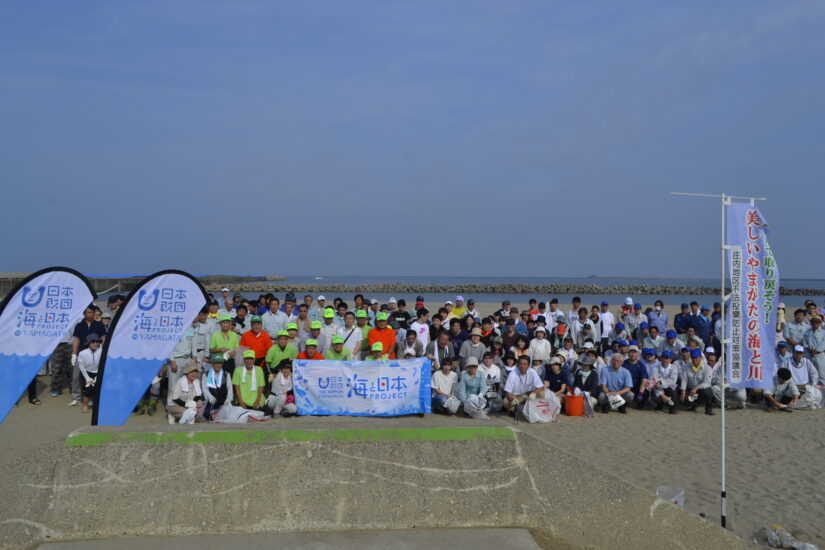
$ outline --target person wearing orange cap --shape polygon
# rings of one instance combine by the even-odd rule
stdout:
[[[396,359],[395,349],[396,339],[396,334],[394,330],[388,326],[388,315],[384,312],[379,312],[376,316],[376,327],[370,330],[368,334],[368,343],[371,349],[374,344],[380,342],[383,348],[388,354],[388,359]]]

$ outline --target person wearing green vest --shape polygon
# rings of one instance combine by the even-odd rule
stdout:
[[[275,345],[271,346],[267,352],[265,359],[266,364],[268,365],[271,373],[274,374],[283,359],[295,359],[297,356],[297,350],[292,344],[288,343],[289,335],[286,330],[282,330],[277,333]],[[270,375],[270,383],[272,375]]]
[[[351,351],[347,348],[344,347],[344,340],[342,336],[337,334],[332,337],[332,347],[325,352],[325,359],[330,360],[351,361]]]
[[[384,354],[384,348],[382,342],[375,342],[371,347],[371,355],[365,360],[370,361],[381,361],[386,360],[390,357],[388,354]]]
[[[235,368],[234,351],[239,346],[240,338],[238,334],[231,330],[232,318],[228,315],[223,315],[219,318],[220,322],[220,330],[214,333],[211,338],[210,347],[210,353],[223,353],[226,358],[224,368],[228,373],[232,374]]]
[[[232,381],[235,391],[235,395],[241,407],[248,409],[258,410],[262,409],[265,403],[263,392],[266,383],[262,368],[254,364],[255,360],[255,354],[253,350],[246,350],[243,355],[244,362],[244,366],[235,370],[232,376]]]

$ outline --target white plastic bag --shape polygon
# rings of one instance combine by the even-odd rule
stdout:
[[[447,399],[443,405],[444,409],[448,410],[451,414],[455,414],[460,406],[461,404],[460,400],[454,395]]]
[[[469,397],[464,404],[464,410],[467,415],[473,418],[485,419],[488,417],[484,411],[487,404],[486,398],[483,395],[477,394]]]
[[[553,422],[557,422],[560,409],[560,402],[557,396],[553,393],[549,391],[545,391],[545,396],[527,400],[523,407],[523,413],[528,422],[533,423],[539,422],[544,423]]]
[[[806,385],[805,391],[797,402],[794,408],[800,410],[808,410],[820,408],[820,404],[822,397],[821,393],[817,387],[810,385]]]
[[[612,410],[616,410],[623,405],[625,405],[626,402],[624,398],[618,395],[612,395],[608,397],[609,404]]]
[[[196,415],[196,409],[192,408],[186,408],[181,417],[178,424],[194,424]]]

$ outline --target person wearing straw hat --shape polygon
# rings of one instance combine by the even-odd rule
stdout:
[[[172,391],[170,403],[167,406],[167,419],[169,424],[173,424],[181,418],[186,409],[192,408],[197,409],[198,405],[204,400],[204,394],[199,377],[201,370],[194,359],[189,359],[183,369],[182,375],[177,381]],[[199,422],[204,419],[199,415],[196,415],[195,421]]]
[[[232,376],[232,381],[234,388],[235,398],[237,399],[239,406],[249,409],[259,410],[264,406],[263,392],[266,382],[263,371],[260,367],[255,365],[255,352],[251,350],[246,350],[243,354],[244,366],[241,368],[236,369]]]
[[[457,394],[460,401],[464,404],[471,396],[480,395],[486,398],[487,388],[486,377],[479,368],[479,362],[474,356],[467,360],[466,370],[461,376],[459,381]]]

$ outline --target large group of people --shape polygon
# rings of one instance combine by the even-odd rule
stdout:
[[[588,308],[576,296],[569,311],[561,311],[557,298],[542,303],[532,298],[522,311],[506,300],[490,315],[482,316],[473,300],[457,296],[431,312],[420,295],[409,309],[405,300],[390,298],[385,304],[357,293],[350,304],[340,298],[306,295],[300,301],[290,292],[282,299],[270,293],[251,300],[223,288],[219,297],[212,297],[185,332],[136,409],[136,414],[155,414],[165,390],[165,411],[170,424],[184,418],[188,409],[195,409],[197,421],[209,420],[227,404],[277,417],[296,413],[292,377],[292,360],[352,360],[375,361],[428,357],[432,364],[433,410],[451,415],[482,403],[486,412],[506,411],[513,415],[528,400],[556,395],[562,406],[569,395],[584,396],[594,411],[626,413],[627,408],[665,410],[674,415],[681,409],[695,410],[701,405],[709,416],[724,398],[727,406],[745,409],[746,403],[762,403],[766,410],[788,411],[822,406],[821,380],[825,379],[825,329],[821,328],[823,314],[811,300],[787,322],[780,302],[777,327],[776,374],[772,389],[763,392],[729,387],[723,383],[723,358],[719,356],[721,329],[720,303],[709,307],[695,302],[683,304],[671,321],[660,299],[648,309],[628,298],[613,310],[607,300]],[[53,397],[68,387],[72,395],[71,406],[81,404],[87,413],[93,400],[102,340],[124,297],[112,296],[103,310],[92,304],[84,311],[84,318],[66,337],[50,359]]]

